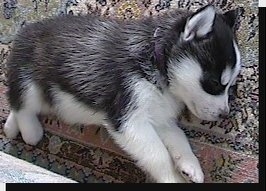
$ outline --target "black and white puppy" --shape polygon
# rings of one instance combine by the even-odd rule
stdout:
[[[12,51],[7,62],[8,76],[8,95],[11,111],[5,124],[4,131],[7,137],[14,138],[20,132],[25,142],[31,145],[35,145],[42,139],[43,129],[36,115],[42,113],[55,113],[62,119],[71,124],[103,124],[119,146],[123,149],[135,160],[140,167],[146,171],[158,182],[186,182],[181,173],[186,174],[190,181],[200,183],[204,182],[204,176],[198,160],[193,153],[185,135],[176,123],[176,118],[186,105],[195,116],[205,120],[216,120],[229,114],[228,97],[228,89],[235,81],[240,69],[240,55],[234,32],[236,16],[236,9],[225,13],[218,13],[212,5],[208,5],[194,12],[186,11],[174,11],[155,18],[146,18],[132,21],[123,21],[116,19],[100,18],[96,16],[62,16],[28,25],[21,30],[14,41]]]

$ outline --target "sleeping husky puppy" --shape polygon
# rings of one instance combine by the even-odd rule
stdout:
[[[35,145],[42,139],[43,129],[37,117],[41,113],[54,113],[63,120],[71,124],[103,124],[117,144],[131,156],[143,170],[147,172],[156,182],[166,183],[193,182],[200,183],[204,182],[204,176],[198,160],[194,154],[185,135],[176,123],[176,118],[185,106],[197,117],[204,120],[215,120],[226,117],[229,113],[228,98],[228,89],[235,81],[240,69],[240,55],[234,32],[236,16],[236,10],[220,13],[210,4],[194,12],[186,11],[175,11],[156,18],[146,18],[132,21],[125,21],[114,19],[100,18],[96,16],[62,16],[28,25],[21,30],[14,41],[12,51],[7,62],[8,72],[8,96],[11,110],[3,130],[8,138],[14,138],[20,132],[26,144]]]

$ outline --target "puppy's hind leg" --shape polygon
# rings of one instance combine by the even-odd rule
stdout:
[[[21,133],[23,139],[27,144],[31,145],[35,145],[42,139],[43,135],[43,129],[37,117],[36,113],[28,109],[23,109],[16,113],[16,118],[19,125],[19,129]]]
[[[17,125],[17,120],[16,120],[14,112],[11,110],[9,115],[6,121],[3,129],[5,134],[7,138],[13,139],[14,138],[18,135],[19,131],[18,124]]]
[[[22,107],[17,111],[15,112],[15,116],[17,121],[18,127],[21,133],[23,139],[26,143],[31,145],[35,145],[42,139],[43,135],[43,129],[37,117],[37,116],[41,111],[43,103],[43,101],[41,98],[40,92],[37,87],[37,86],[32,83],[27,90],[24,96],[23,103]]]

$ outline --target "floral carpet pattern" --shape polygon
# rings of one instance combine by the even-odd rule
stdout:
[[[211,2],[221,11],[239,8],[239,21],[237,27],[237,35],[242,57],[242,70],[237,81],[237,85],[230,95],[231,112],[230,119],[214,122],[201,121],[185,111],[181,117],[180,122],[182,127],[189,139],[193,149],[201,164],[205,175],[205,183],[234,183],[239,182],[258,183],[258,166],[259,146],[258,142],[259,124],[258,119],[259,115],[258,74],[258,0],[252,0],[122,0],[2,0],[0,4],[0,150],[7,153],[70,178],[79,182],[102,182],[106,183],[115,182],[149,182],[149,178],[138,168],[130,158],[115,145],[104,129],[93,125],[89,128],[84,126],[71,127],[52,116],[39,116],[45,128],[45,135],[42,141],[35,147],[24,144],[21,137],[11,140],[5,138],[2,129],[8,114],[9,110],[5,94],[7,88],[5,78],[5,61],[11,49],[11,44],[15,34],[25,24],[62,14],[72,14],[76,15],[96,13],[104,17],[118,17],[122,19],[137,19],[142,17],[159,15],[176,8],[194,10]]]

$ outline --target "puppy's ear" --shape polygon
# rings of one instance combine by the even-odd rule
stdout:
[[[185,41],[189,41],[194,39],[195,38],[199,38],[203,37],[212,31],[214,21],[216,13],[215,9],[212,5],[208,5],[198,10],[187,20],[183,33],[183,40]]]
[[[226,22],[233,30],[235,30],[238,19],[239,11],[240,11],[239,8],[236,8],[236,9],[228,11],[223,14]]]

